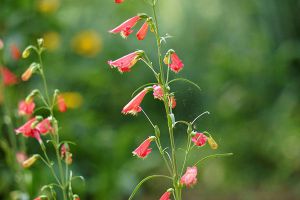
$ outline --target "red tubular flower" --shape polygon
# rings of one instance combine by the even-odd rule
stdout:
[[[120,58],[114,61],[108,61],[108,63],[111,67],[112,68],[118,68],[118,69],[121,73],[125,72],[129,72],[131,69],[136,63],[139,59],[143,52],[141,51],[138,51],[131,53]]]
[[[192,139],[192,143],[193,141],[195,145],[200,147],[205,145],[207,141],[207,137],[202,133],[196,133],[196,134]]]
[[[61,95],[57,95],[57,100],[58,110],[61,112],[66,112],[67,108],[67,106],[65,102],[64,97]]]
[[[160,198],[160,200],[172,200],[170,198],[171,192],[168,191],[164,193]]]
[[[20,59],[21,55],[21,53],[19,49],[16,44],[12,44],[10,47],[11,53],[12,58],[15,60],[16,60]]]
[[[18,112],[20,116],[29,115],[31,115],[33,113],[35,106],[35,104],[31,98],[29,101],[25,101],[23,100],[19,103]]]
[[[123,38],[127,38],[133,31],[132,29],[141,18],[139,17],[141,16],[135,16],[127,20],[117,27],[109,31],[111,33],[116,34],[120,33],[120,34]]]
[[[191,167],[187,167],[187,169],[185,173],[181,178],[180,183],[187,186],[188,187],[192,186],[197,183],[197,177],[196,179],[197,173],[197,167],[195,166]]]
[[[17,76],[13,73],[7,68],[5,67],[1,67],[0,70],[0,72],[3,78],[3,82],[5,86],[15,85],[18,81]]]
[[[148,154],[150,154],[152,150],[150,147],[149,149],[149,147],[151,143],[155,138],[156,137],[152,136],[148,138],[143,142],[143,143],[132,152],[134,156],[138,156],[140,158],[146,158]]]
[[[146,37],[149,25],[148,26],[147,20],[142,26],[138,32],[137,32],[136,36],[138,40],[142,40]]]
[[[125,1],[123,0],[115,0],[115,3],[119,4]]]
[[[123,108],[122,113],[125,114],[130,114],[135,115],[143,109],[140,106],[141,103],[145,95],[147,94],[148,90],[146,87],[144,90],[143,90],[138,94]]]
[[[163,98],[163,94],[164,96],[163,92],[163,88],[162,90],[161,86],[157,85],[153,85],[153,95],[155,99],[156,99],[162,100]]]
[[[169,103],[171,106],[173,110],[176,106],[177,105],[176,100],[174,96],[170,96],[172,97],[169,97]]]
[[[170,63],[167,63],[169,62],[165,60],[168,65],[172,71],[175,71],[173,72],[177,73],[182,70],[182,69],[184,65],[180,59],[179,59],[178,55],[174,52],[172,52],[170,56]]]

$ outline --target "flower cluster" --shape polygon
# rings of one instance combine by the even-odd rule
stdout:
[[[21,77],[22,81],[27,81],[31,78],[33,74],[38,74],[43,80],[44,92],[37,89],[32,90],[30,94],[24,99],[19,102],[18,109],[18,114],[26,118],[26,122],[18,128],[15,129],[15,133],[18,135],[20,134],[27,138],[29,137],[34,138],[37,140],[41,148],[43,155],[35,154],[28,158],[24,157],[22,154],[18,154],[18,161],[21,162],[24,168],[30,168],[39,158],[48,167],[50,172],[56,181],[56,182],[43,186],[42,192],[49,188],[50,194],[46,193],[39,195],[36,199],[59,199],[70,200],[79,199],[78,195],[73,193],[72,188],[72,182],[73,180],[72,173],[69,168],[72,163],[72,154],[69,145],[70,142],[65,141],[60,141],[59,126],[58,121],[54,115],[54,109],[56,106],[58,111],[63,112],[67,112],[67,105],[63,96],[58,89],[54,91],[52,96],[49,95],[47,82],[42,63],[42,54],[45,49],[43,39],[37,39],[37,46],[30,45],[23,51],[22,56],[24,58],[28,58],[33,51],[38,55],[39,62],[33,62],[24,72]],[[56,164],[48,155],[49,148],[43,141],[41,136],[45,136],[48,135],[47,139],[52,145],[56,155]],[[52,185],[56,184],[61,190],[62,197],[57,197],[57,193],[53,191]],[[10,83],[15,82],[15,78],[6,71],[6,76],[10,76],[5,82]],[[37,115],[37,110],[45,109],[47,115],[43,116]],[[40,106],[36,106],[35,99],[38,99],[44,104]],[[58,167],[54,168],[55,163]]]
[[[155,35],[158,54],[158,66],[154,66],[153,62],[151,62],[145,51],[141,50],[135,51],[113,61],[111,60],[107,62],[113,68],[117,68],[120,73],[129,72],[141,60],[153,73],[155,79],[155,83],[146,84],[138,89],[139,92],[123,107],[121,113],[135,115],[142,111],[153,127],[155,135],[149,136],[132,152],[134,156],[144,159],[152,152],[151,143],[154,141],[169,172],[169,176],[163,175],[156,175],[147,177],[141,181],[135,189],[129,199],[131,200],[143,182],[149,179],[158,177],[170,179],[172,184],[172,188],[170,188],[161,196],[160,200],[170,200],[172,193],[175,200],[181,200],[181,191],[184,186],[191,187],[197,183],[197,175],[198,171],[197,166],[200,162],[210,157],[228,156],[232,154],[217,154],[203,158],[189,167],[187,167],[189,155],[194,147],[202,148],[207,142],[213,151],[219,147],[211,135],[206,131],[202,133],[193,130],[193,126],[199,117],[209,112],[205,112],[197,117],[192,122],[182,121],[176,121],[173,111],[177,105],[174,92],[171,92],[171,83],[182,80],[199,88],[197,84],[182,78],[171,80],[171,76],[170,72],[179,73],[184,67],[183,61],[179,57],[176,51],[171,49],[166,52],[164,57],[162,57],[162,41],[165,41],[165,38],[160,36],[156,12],[157,0],[149,0],[153,11],[153,17],[146,14],[139,14],[126,20],[118,26],[109,31],[111,34],[119,34],[124,38],[128,38],[134,32],[134,28],[140,21],[144,21],[141,27],[137,32],[135,37],[139,40],[144,40],[149,29]],[[143,100],[149,92],[153,92],[153,98],[160,101],[164,104],[167,119],[168,131],[170,138],[170,148],[163,147],[160,140],[160,130],[158,125],[155,125],[142,107]],[[182,124],[187,126],[187,145],[181,171],[179,170],[178,163],[179,156],[176,154],[176,150],[174,133],[174,129],[177,124]],[[120,4],[125,0],[115,0],[115,3]],[[187,171],[183,174],[185,167]],[[170,149],[170,153],[166,150]]]

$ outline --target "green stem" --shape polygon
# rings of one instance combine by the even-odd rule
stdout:
[[[201,159],[194,164],[194,166],[198,165],[199,163],[207,159],[212,158],[224,157],[228,156],[232,156],[234,154],[232,153],[225,153],[223,154],[215,154],[207,156]]]
[[[172,120],[170,118],[171,110],[170,112],[169,105],[168,92],[166,84],[164,78],[164,74],[162,61],[161,46],[159,32],[157,16],[155,7],[156,3],[155,0],[154,0],[152,6],[153,13],[154,17],[155,27],[155,32],[157,47],[158,58],[159,62],[160,72],[160,78],[159,82],[162,86],[163,84],[164,100],[163,98],[166,114],[167,116],[169,133],[171,146],[171,153],[173,176],[173,184],[175,191],[176,200],[181,200],[181,196],[179,191],[181,190],[180,186],[178,184],[179,179],[178,177],[178,173],[176,157],[176,150],[174,136]]]
[[[141,181],[140,182],[135,188],[129,198],[129,200],[132,200],[136,193],[139,189],[143,183],[150,179],[157,178],[164,178],[171,179],[172,181],[172,177],[167,176],[163,175],[151,175],[153,176],[149,176],[145,178]]]

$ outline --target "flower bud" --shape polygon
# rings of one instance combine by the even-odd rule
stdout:
[[[40,156],[36,154],[32,156],[28,159],[23,162],[22,165],[24,168],[28,168],[32,166],[37,160],[39,157]]]
[[[26,97],[25,101],[28,102],[32,100],[39,92],[39,90],[35,89],[33,90],[32,90],[30,94]]]
[[[21,78],[24,82],[25,81],[29,80],[34,72],[36,72],[36,70],[40,67],[39,64],[36,63],[32,63],[26,71],[22,74]]]
[[[24,58],[24,59],[29,57],[30,53],[30,47],[27,47],[22,53],[22,58]]]
[[[218,147],[218,145],[214,139],[210,136],[207,141],[211,148],[211,149],[216,150]]]
[[[76,194],[73,195],[73,200],[80,200],[79,196]]]
[[[39,38],[38,37],[37,42],[39,46],[39,47],[43,47],[44,45],[44,39],[43,38]]]

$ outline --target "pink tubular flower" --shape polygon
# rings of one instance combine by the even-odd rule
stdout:
[[[133,31],[132,29],[141,18],[139,17],[141,16],[135,16],[127,20],[117,27],[109,31],[111,33],[116,34],[120,33],[120,34],[123,38],[127,38]]]
[[[31,115],[33,113],[35,106],[35,104],[31,98],[29,101],[22,100],[19,104],[18,111],[19,115],[22,116],[27,115]]]
[[[171,52],[170,59],[170,63],[166,63],[170,68],[170,69],[176,73],[177,73],[182,70],[182,69],[184,65],[180,59],[179,59],[178,55],[174,52],[172,54]]]
[[[66,112],[67,108],[67,106],[65,102],[64,97],[61,95],[57,95],[57,100],[58,110],[61,112]]]
[[[28,159],[27,155],[23,152],[17,152],[16,155],[16,159],[19,164],[21,164],[26,160]]]
[[[197,173],[197,167],[195,166],[191,167],[187,167],[187,169],[185,173],[181,178],[180,183],[187,186],[188,187],[192,186],[197,183],[197,177],[196,179]]]
[[[143,52],[141,51],[138,51],[131,53],[120,58],[114,61],[108,61],[108,63],[111,67],[112,68],[118,68],[118,69],[121,73],[125,72],[129,72],[131,69],[136,63],[139,59]]]
[[[40,122],[35,126],[33,125],[37,122],[36,118],[32,118],[23,125],[17,129],[15,129],[16,134],[23,134],[24,137],[32,137],[37,139],[40,143],[42,142],[40,136],[40,134],[45,134],[53,130],[50,120],[47,118]]]
[[[145,95],[147,94],[148,90],[146,87],[144,90],[143,90],[132,99],[122,110],[122,113],[125,114],[130,114],[135,115],[143,109],[140,106],[141,103]]]
[[[164,193],[160,198],[160,200],[172,200],[170,198],[171,192],[168,191]]]
[[[163,98],[163,94],[164,96],[163,92],[163,88],[162,90],[161,86],[157,85],[153,85],[153,95],[155,99],[156,99],[162,100]]]
[[[52,128],[50,120],[47,118],[45,119],[36,125],[35,128],[40,134],[45,134],[49,132],[52,132],[53,130],[53,128]]]
[[[1,67],[0,70],[0,72],[3,78],[3,82],[5,86],[15,85],[18,81],[17,76],[13,73],[7,68],[5,67]]]
[[[149,147],[151,143],[155,138],[156,137],[152,136],[148,138],[143,142],[143,143],[132,152],[134,156],[138,156],[140,158],[146,158],[148,154],[150,154],[152,150],[150,147],[149,149]]]
[[[146,37],[148,29],[149,26],[147,22],[145,22],[137,33],[136,36],[138,40],[144,40],[145,36]]]
[[[115,0],[115,3],[119,4],[125,1],[123,0]]]
[[[192,139],[192,143],[193,141],[195,145],[200,147],[205,145],[207,141],[207,137],[202,133],[196,133],[196,134]]]

